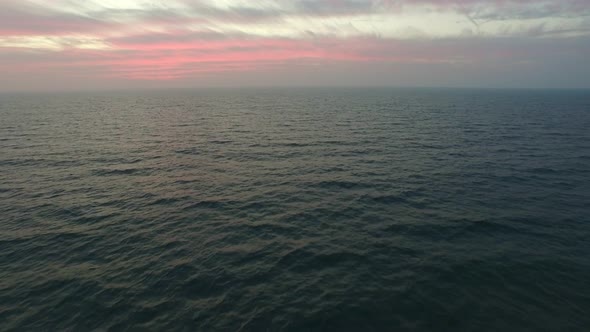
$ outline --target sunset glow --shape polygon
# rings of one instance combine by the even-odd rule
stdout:
[[[345,76],[352,85],[535,86],[561,87],[564,80],[572,87],[590,87],[588,60],[590,56],[590,2],[586,0],[547,1],[407,0],[358,0],[192,1],[188,0],[158,1],[130,0],[123,1],[3,0],[0,6],[0,90],[72,88],[170,86],[295,85],[338,85]]]

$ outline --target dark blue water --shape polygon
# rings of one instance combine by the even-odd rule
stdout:
[[[112,330],[223,331],[578,331],[590,329],[590,94],[586,91],[508,91],[496,90],[278,89],[274,90],[220,90],[0,96],[0,331]]]

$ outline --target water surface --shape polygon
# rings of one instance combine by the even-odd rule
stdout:
[[[0,331],[42,330],[313,331],[582,331],[590,326],[590,95],[585,91],[351,89],[274,89],[266,90],[202,90],[0,96]]]

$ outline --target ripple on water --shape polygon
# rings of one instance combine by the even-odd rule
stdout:
[[[578,331],[590,326],[586,308],[590,308],[590,226],[588,212],[589,105],[588,94],[569,92],[446,90],[281,90],[131,93],[107,95],[3,96],[0,115],[0,331],[47,330],[357,331],[512,330]]]

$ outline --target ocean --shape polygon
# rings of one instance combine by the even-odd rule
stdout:
[[[219,89],[0,95],[0,331],[8,331],[444,331],[580,331],[590,329],[590,95],[589,91],[545,90],[276,88],[272,89]]]

